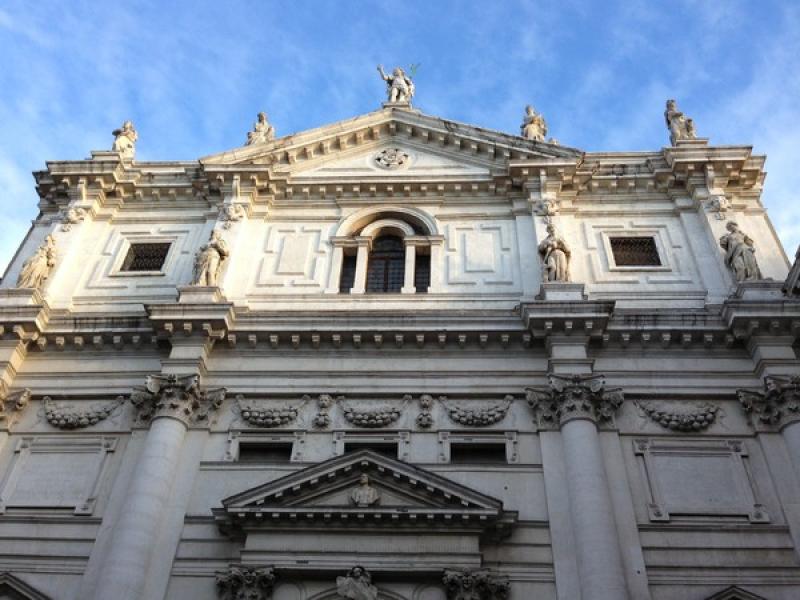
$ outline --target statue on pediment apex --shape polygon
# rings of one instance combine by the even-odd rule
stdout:
[[[400,67],[396,67],[390,75],[385,72],[381,64],[377,68],[382,78],[387,84],[387,98],[389,103],[398,104],[410,104],[415,92],[415,86],[410,76]]]
[[[696,130],[693,120],[687,117],[677,109],[677,105],[675,99],[669,99],[666,103],[666,108],[664,113],[666,124],[670,132],[670,142],[674,147],[678,141],[697,138]]]
[[[352,600],[377,600],[378,596],[378,588],[372,584],[371,575],[366,569],[360,566],[354,566],[345,577],[337,577],[336,581],[337,585],[337,592],[340,597]]]
[[[529,140],[536,141],[545,141],[547,133],[547,127],[546,122],[543,116],[535,110],[533,106],[527,105],[525,111],[525,115],[522,123],[520,127],[522,137]]]
[[[245,145],[250,145],[266,143],[274,139],[275,135],[275,131],[273,126],[268,121],[267,115],[263,112],[259,112],[257,116],[257,121],[254,123],[252,131],[248,132]]]
[[[112,147],[112,151],[117,152],[125,159],[133,159],[135,155],[135,144],[138,139],[138,134],[133,125],[132,121],[126,120],[121,127],[112,131],[112,133],[115,137]]]

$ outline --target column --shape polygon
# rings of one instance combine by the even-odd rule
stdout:
[[[353,287],[350,294],[364,294],[366,290],[366,283],[368,262],[371,245],[371,238],[363,237],[356,237],[355,240],[357,244],[357,254],[355,278]]]
[[[444,236],[436,235],[438,236],[428,236],[427,239],[430,245],[430,285],[427,293],[441,293],[443,289],[444,255],[443,257]]]
[[[416,249],[416,245],[412,242],[405,240],[405,256],[404,279],[404,284],[401,289],[401,293],[406,294],[413,294],[416,292],[415,283]]]
[[[333,249],[329,274],[328,285],[325,291],[328,294],[338,294],[340,290],[341,271],[344,255],[344,249],[343,245],[333,242]]]

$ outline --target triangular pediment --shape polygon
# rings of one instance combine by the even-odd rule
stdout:
[[[747,591],[737,586],[731,586],[707,598],[707,600],[766,600],[762,597]]]
[[[246,146],[202,158],[201,162],[208,167],[267,165],[278,175],[306,177],[312,180],[333,179],[341,177],[397,176],[401,173],[416,178],[425,174],[446,173],[470,177],[500,173],[506,170],[510,160],[565,159],[579,159],[582,151],[554,144],[527,140],[518,136],[434,117],[413,110],[386,108],[362,116],[275,139],[265,144]],[[375,163],[376,155],[384,149],[400,148],[410,154],[406,165],[382,170]]]
[[[224,499],[222,508],[213,511],[221,525],[251,521],[277,523],[301,519],[305,523],[317,522],[321,524],[364,519],[385,524],[422,525],[435,523],[482,529],[505,528],[516,519],[516,513],[504,511],[501,501],[426,470],[367,450],[361,450],[308,467],[297,472]],[[358,503],[353,494],[358,490],[375,501]],[[364,492],[364,483],[372,491]]]

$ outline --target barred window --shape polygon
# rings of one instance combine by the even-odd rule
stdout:
[[[160,271],[164,265],[171,243],[135,243],[130,245],[128,252],[121,266],[120,271],[125,272],[143,272]]]
[[[385,236],[375,239],[369,258],[366,291],[370,293],[383,293],[388,292],[399,293],[404,283],[405,261],[405,252],[402,239],[392,236]]]
[[[616,266],[660,266],[662,265],[654,237],[613,237],[609,239]]]

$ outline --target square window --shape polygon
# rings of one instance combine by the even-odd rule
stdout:
[[[507,464],[506,444],[490,444],[482,443],[478,444],[460,443],[451,443],[450,448],[450,462],[460,464]]]
[[[170,243],[133,243],[130,246],[127,254],[120,268],[120,272],[156,272],[161,271],[171,245]]]
[[[662,264],[654,237],[610,237],[609,240],[613,255],[616,267],[657,267],[662,266]]]
[[[292,443],[240,443],[239,448],[238,461],[252,463],[287,463],[291,460],[293,445]]]

